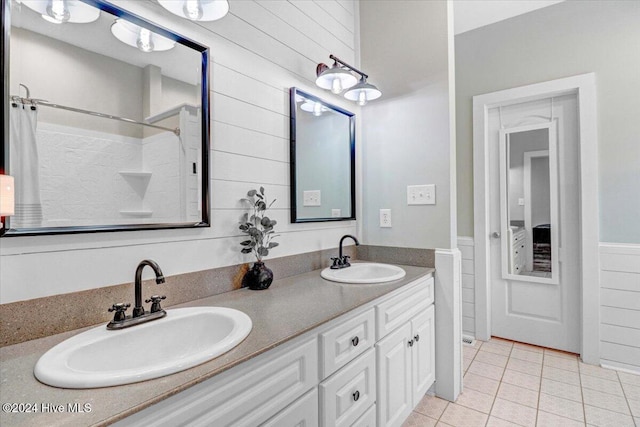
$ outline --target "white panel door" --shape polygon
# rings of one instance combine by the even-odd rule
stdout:
[[[574,94],[559,97],[503,107],[501,111],[496,108],[489,111],[490,223],[492,234],[490,247],[491,269],[491,335],[528,343],[578,353],[580,348],[580,312],[579,203],[578,182],[579,178],[577,100]],[[552,113],[554,126],[547,132],[551,135],[548,142],[550,173],[557,171],[557,185],[546,183],[549,188],[550,217],[540,217],[539,205],[532,201],[529,193],[525,202],[525,169],[523,160],[522,171],[518,171],[520,157],[543,149],[519,130],[533,129],[549,122]],[[515,244],[506,239],[525,230],[526,253],[532,253],[532,263],[522,262],[514,267],[513,259],[518,257]],[[511,159],[506,168],[504,159]],[[554,137],[556,150],[552,149]],[[524,153],[517,152],[524,146]],[[545,224],[551,225],[545,232]],[[553,134],[555,124],[558,130]]]

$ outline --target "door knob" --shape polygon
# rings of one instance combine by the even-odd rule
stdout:
[[[500,238],[500,236],[501,236],[499,232],[495,231],[491,234],[492,239],[493,238]]]

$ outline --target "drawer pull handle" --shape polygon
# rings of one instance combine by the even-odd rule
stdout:
[[[360,395],[359,391],[356,390],[353,394],[353,399],[354,401],[358,401],[360,397]]]
[[[408,341],[409,348],[410,347],[412,347],[414,343],[414,340],[412,339]]]
[[[359,343],[359,339],[357,335],[356,337],[352,338],[351,342],[354,347],[358,345]]]
[[[414,339],[417,343],[418,342],[420,338],[418,333],[415,337],[414,335]]]

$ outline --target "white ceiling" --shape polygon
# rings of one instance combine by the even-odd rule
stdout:
[[[558,3],[565,0],[453,0],[454,18],[454,27],[456,35],[522,14]]]

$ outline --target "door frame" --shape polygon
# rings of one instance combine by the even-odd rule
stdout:
[[[597,139],[596,82],[595,72],[479,95],[473,97],[474,232],[475,320],[476,339],[487,340],[491,338],[491,311],[490,254],[489,199],[488,194],[489,184],[488,109],[576,93],[578,102],[579,152],[580,235],[579,240],[581,271],[580,309],[581,315],[580,347],[582,360],[586,363],[600,364],[600,337],[599,252],[598,159]]]

